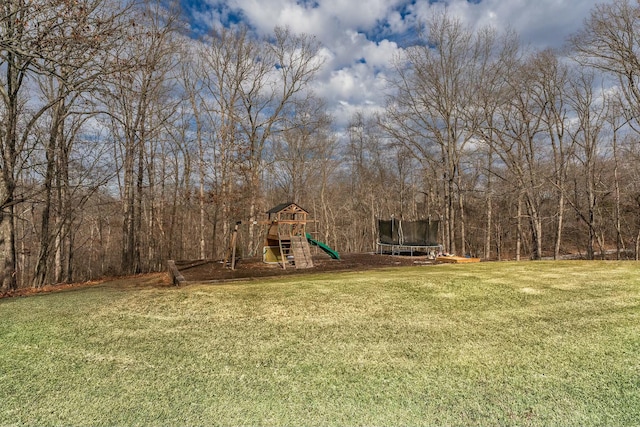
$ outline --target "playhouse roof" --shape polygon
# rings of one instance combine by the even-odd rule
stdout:
[[[284,211],[288,211],[289,213],[296,212],[294,213],[303,212],[309,214],[309,212],[298,205],[292,202],[288,202],[286,203],[280,204],[274,207],[265,213],[269,214],[273,214]]]

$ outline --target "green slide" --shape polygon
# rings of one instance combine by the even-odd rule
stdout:
[[[336,259],[340,259],[339,253],[334,250],[325,244],[321,242],[314,240],[310,234],[306,232],[306,237],[309,243],[313,245],[317,246],[331,257],[331,258]]]

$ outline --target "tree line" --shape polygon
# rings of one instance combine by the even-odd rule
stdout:
[[[0,8],[0,229],[1,289],[6,289],[162,270],[167,259],[215,259],[223,257],[233,224],[242,219],[241,250],[246,257],[261,253],[261,229],[250,224],[271,207],[288,200],[300,204],[316,219],[315,237],[344,252],[375,251],[378,218],[431,219],[440,221],[440,240],[447,252],[474,255],[487,259],[558,258],[572,252],[590,259],[607,256],[638,259],[640,250],[639,34],[640,5],[629,0],[616,0],[595,7],[579,32],[571,36],[563,50],[538,50],[522,44],[513,30],[502,33],[492,28],[473,29],[441,10],[423,22],[414,42],[392,61],[385,105],[376,113],[356,112],[346,128],[338,127],[324,100],[311,90],[323,64],[317,38],[279,27],[262,39],[245,26],[220,27],[193,38],[178,6],[149,0],[129,3],[111,0],[6,0]]]

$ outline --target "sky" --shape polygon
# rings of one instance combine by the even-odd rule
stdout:
[[[386,82],[392,58],[415,38],[415,27],[437,8],[447,7],[450,16],[457,17],[472,28],[491,26],[498,30],[513,29],[519,34],[523,43],[539,48],[561,47],[568,36],[580,28],[594,6],[607,0],[182,0],[194,28],[202,32],[209,28],[243,22],[260,34],[271,34],[275,26],[288,26],[292,31],[315,35],[323,46],[321,53],[326,63],[314,84],[314,91],[327,100],[332,114],[337,120],[347,121],[355,111],[368,112],[378,110],[384,103]]]

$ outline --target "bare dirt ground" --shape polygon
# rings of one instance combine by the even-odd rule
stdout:
[[[284,269],[278,264],[264,264],[261,258],[240,259],[237,263],[235,271],[225,267],[222,261],[177,261],[176,266],[187,282],[194,282],[211,283],[303,274],[337,271],[362,271],[380,268],[386,268],[434,264],[436,262],[425,256],[396,256],[365,253],[341,254],[341,260],[334,260],[321,252],[313,256],[314,267],[306,269],[297,269],[291,265]],[[39,288],[23,288],[11,291],[0,291],[0,299],[14,297],[20,297],[72,290],[101,285],[107,283],[115,286],[146,287],[144,286],[160,287],[171,286],[171,279],[169,273],[152,273],[122,277],[113,277],[79,283],[49,285]]]
[[[46,285],[38,288],[31,287],[21,288],[14,290],[4,291],[0,290],[0,299],[15,297],[24,297],[50,293],[70,291],[102,285],[106,285],[118,288],[155,288],[172,286],[170,275],[166,272],[150,273],[126,276],[114,277],[106,277],[102,279],[83,282]]]
[[[280,264],[266,264],[259,258],[240,259],[234,271],[225,266],[222,261],[177,261],[176,266],[187,282],[211,282],[281,276],[337,271],[359,271],[382,268],[422,265],[435,263],[425,256],[396,256],[367,253],[341,255],[341,260],[334,260],[323,254],[318,254],[313,256],[314,267],[305,269],[297,269],[293,266],[287,266],[284,270]]]

